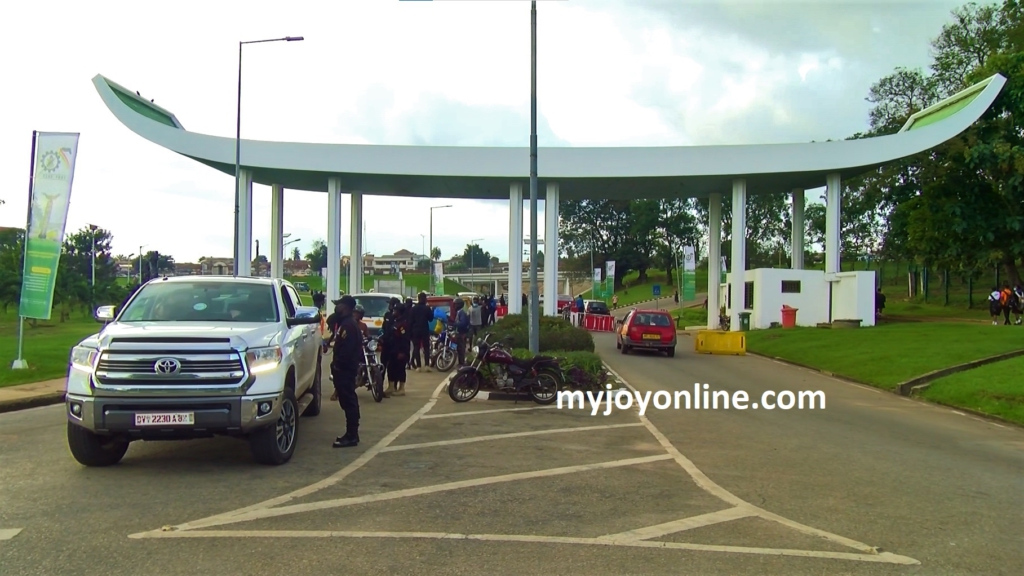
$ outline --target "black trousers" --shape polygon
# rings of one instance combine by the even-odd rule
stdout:
[[[412,334],[412,340],[413,350],[412,352],[411,361],[414,368],[419,368],[428,365],[430,360],[430,338],[428,333],[421,334]],[[422,361],[421,358],[421,350],[422,352]]]
[[[331,370],[333,379],[333,384],[337,393],[339,403],[346,416],[346,434],[357,437],[360,417],[358,398],[356,391],[356,381],[357,371],[353,369],[340,370],[332,366]]]

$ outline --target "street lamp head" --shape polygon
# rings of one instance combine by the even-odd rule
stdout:
[[[289,42],[296,41],[303,41],[305,37],[293,37],[289,36],[284,39]]]

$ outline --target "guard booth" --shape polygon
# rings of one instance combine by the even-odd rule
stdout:
[[[828,276],[821,270],[767,269],[746,270],[744,297],[740,313],[749,313],[749,329],[754,330],[771,328],[773,323],[789,327],[811,327],[838,320],[861,320],[860,326],[874,326],[875,271],[842,272]],[[731,298],[730,284],[733,280],[733,273],[727,273],[726,282],[720,286],[720,302],[724,303],[727,315],[731,316],[733,305]],[[793,311],[784,312],[787,308]]]

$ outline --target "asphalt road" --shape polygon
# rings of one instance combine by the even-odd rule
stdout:
[[[439,374],[411,374],[410,395],[374,404],[363,391],[363,443],[355,450],[334,450],[329,443],[342,429],[340,408],[330,405],[318,418],[302,420],[298,450],[291,464],[273,469],[252,463],[246,444],[230,439],[133,445],[122,464],[105,470],[78,467],[66,449],[62,406],[0,415],[0,573],[7,574],[589,574],[1019,574],[1024,561],[1024,432],[752,357],[714,357],[693,355],[685,337],[675,358],[617,354],[611,335],[598,335],[597,342],[612,368],[639,392],[692,390],[694,381],[728,392],[743,389],[756,401],[763,390],[823,390],[826,410],[657,410],[651,407],[643,419],[633,410],[570,410],[483,399],[456,405],[441,391]]]

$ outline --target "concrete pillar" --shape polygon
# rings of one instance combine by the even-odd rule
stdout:
[[[805,196],[805,191],[801,189],[794,189],[792,192],[792,212],[791,249],[792,253],[791,268],[795,270],[799,270],[804,268],[804,247],[805,225],[804,218]]]
[[[522,314],[523,275],[522,270],[523,256],[523,187],[521,183],[511,183],[510,188],[509,260],[509,292],[507,296],[507,302],[510,314]]]
[[[332,177],[328,179],[328,225],[327,248],[327,275],[325,279],[325,294],[328,300],[328,310],[334,310],[330,302],[339,298],[341,290],[341,261],[342,257],[341,242],[342,191],[340,178]]]
[[[252,273],[252,247],[253,243],[252,226],[252,171],[247,169],[240,169],[238,197],[239,201],[238,224],[238,245],[236,249],[238,254],[237,273],[239,277],[249,277]]]
[[[747,235],[746,224],[746,206],[747,192],[745,179],[737,179],[733,181],[732,202],[732,231],[731,240],[732,254],[729,277],[731,286],[730,295],[732,304],[730,318],[731,331],[740,331],[739,313],[744,311],[745,276],[745,240]]]
[[[559,242],[558,235],[559,213],[559,187],[557,183],[547,183],[544,208],[545,212],[544,272],[543,278],[544,290],[544,314],[551,316],[557,315],[558,293],[558,266]]]
[[[283,214],[283,188],[277,184],[273,184],[271,191],[271,218],[270,257],[270,273],[273,278],[284,278],[284,270],[283,263],[284,259]]]
[[[719,326],[719,320],[721,273],[721,193],[710,193],[709,198],[709,226],[708,249],[708,287],[707,291],[708,313],[708,330],[717,330]]]
[[[841,185],[840,174],[832,173],[827,176],[826,205],[825,248],[825,275],[836,273],[840,271],[840,233],[841,203]]]
[[[351,206],[351,225],[350,254],[349,294],[356,294],[364,292],[363,285],[363,256],[362,233],[363,226],[362,219],[362,193],[353,190],[350,194]]]

